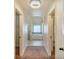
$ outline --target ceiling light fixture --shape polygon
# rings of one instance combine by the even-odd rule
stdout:
[[[31,8],[40,8],[40,0],[31,0],[30,4]]]

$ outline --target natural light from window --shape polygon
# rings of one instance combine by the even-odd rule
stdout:
[[[33,32],[36,33],[40,33],[41,31],[41,25],[34,25],[33,28]]]

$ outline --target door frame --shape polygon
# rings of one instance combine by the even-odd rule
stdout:
[[[53,53],[54,53],[54,56],[53,59],[55,59],[55,31],[54,31],[55,30],[55,5],[54,4],[48,13],[48,21],[50,19],[53,21],[53,33],[52,34],[53,34],[52,39],[54,41],[49,40],[51,41],[51,49],[50,49],[51,51],[50,52],[51,52],[51,56],[52,56],[52,51],[54,51]],[[49,26],[49,23],[48,23],[48,26]],[[48,30],[48,31],[50,31]],[[54,15],[53,15],[54,14]],[[54,16],[54,17],[53,16]],[[52,28],[52,27],[51,27]],[[48,36],[49,37],[49,36]],[[52,43],[53,43],[53,44]],[[52,46],[53,45],[53,46]]]
[[[23,33],[21,29],[22,28],[21,25],[22,27],[21,21],[23,21],[24,17],[24,13],[23,12],[17,3],[15,1],[14,6],[14,33],[15,31],[14,35],[14,39],[15,37],[14,42],[14,50],[15,50],[16,44],[15,46],[16,42],[16,31],[15,33],[16,29],[15,26],[16,26],[15,22],[16,24],[15,18],[16,20],[16,14],[17,10],[20,16],[19,19],[20,25],[19,23],[20,27],[20,37],[21,35],[20,39],[19,44],[20,49],[19,54],[20,52],[19,56],[20,56],[24,55],[22,53],[22,40],[23,36],[22,38],[23,34],[22,36]],[[14,51],[14,52],[15,52],[15,51]]]

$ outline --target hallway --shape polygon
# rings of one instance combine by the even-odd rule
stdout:
[[[15,59],[62,59],[64,58],[63,54],[64,56],[64,51],[63,53],[64,47],[64,43],[62,42],[64,42],[63,38],[64,40],[63,27],[63,0],[15,0],[15,5],[14,3],[15,7]]]

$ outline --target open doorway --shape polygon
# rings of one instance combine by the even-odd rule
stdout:
[[[15,32],[15,48],[14,46],[15,50],[15,59],[21,59],[22,54],[23,56],[24,48],[24,38],[23,40],[24,36],[23,34],[24,34],[23,30],[24,32],[23,28],[24,29],[23,25],[24,26],[23,24],[24,20],[24,16],[23,12],[19,6],[15,3],[15,12],[14,10],[15,14],[14,16],[15,16],[14,22],[15,20],[15,30],[14,28]]]
[[[48,18],[48,33],[49,35],[48,36],[51,42],[51,58],[54,59],[55,59],[55,9],[53,9],[53,11],[52,9],[50,13],[49,11]]]
[[[19,57],[20,55],[20,15],[18,11],[16,9],[15,14],[15,59]]]
[[[52,47],[53,51],[51,51],[51,55],[53,59],[55,59],[55,9],[51,12],[51,16],[52,24],[51,26],[53,26],[53,34],[52,32],[53,36],[53,40],[52,43],[53,41]]]

